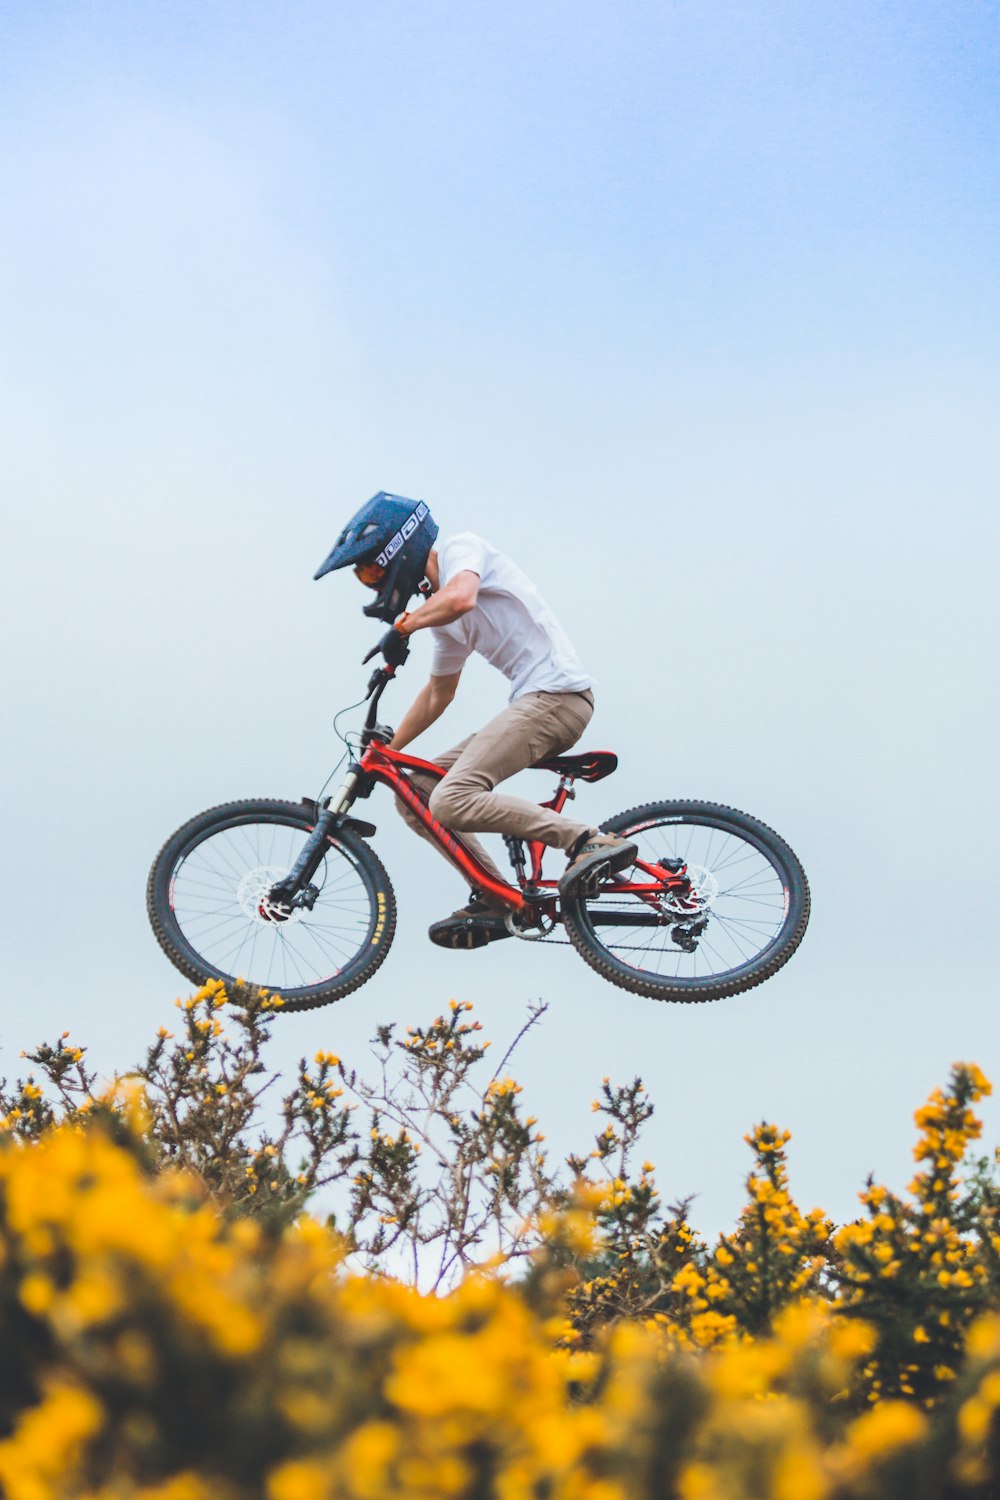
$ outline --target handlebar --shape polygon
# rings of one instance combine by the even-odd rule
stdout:
[[[366,746],[374,738],[377,725],[377,713],[379,701],[389,683],[396,676],[397,665],[385,664],[374,669],[368,681],[366,696],[369,701],[363,727],[362,744]],[[380,646],[376,645],[362,660],[366,663],[379,652]]]

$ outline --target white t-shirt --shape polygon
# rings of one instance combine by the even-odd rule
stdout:
[[[529,578],[508,558],[475,533],[465,532],[446,538],[437,550],[441,587],[462,571],[472,571],[480,577],[480,587],[475,608],[448,625],[430,627],[435,649],[430,675],[443,676],[459,672],[474,650],[510,679],[511,701],[529,692],[580,692],[593,685],[565,632]]]

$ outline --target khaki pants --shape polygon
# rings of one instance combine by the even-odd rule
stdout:
[[[479,842],[470,835],[474,832],[500,832],[566,850],[594,825],[577,823],[532,802],[494,792],[496,785],[539,760],[562,753],[576,743],[593,715],[593,694],[589,690],[573,693],[532,692],[519,697],[482,729],[433,760],[447,772],[436,784],[430,777],[413,772],[409,779],[425,793],[433,786],[429,799],[430,813],[446,828],[461,835],[463,844],[478,857],[498,881],[506,880]],[[397,805],[405,821],[424,838],[430,837],[411,810],[398,800]]]

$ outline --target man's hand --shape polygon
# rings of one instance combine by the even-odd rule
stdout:
[[[405,663],[409,653],[409,648],[407,638],[393,626],[385,633],[376,646],[369,651],[362,660],[365,664],[378,654],[382,654],[385,661],[389,666],[397,667]]]
[[[384,634],[379,643],[379,648],[387,664],[394,667],[402,665],[407,659],[409,652],[409,647],[407,638],[393,626]]]

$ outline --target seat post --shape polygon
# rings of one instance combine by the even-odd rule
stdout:
[[[566,771],[560,773],[558,786],[552,799],[542,805],[556,812],[561,812],[567,801],[575,798],[575,790],[573,786],[574,777]]]

